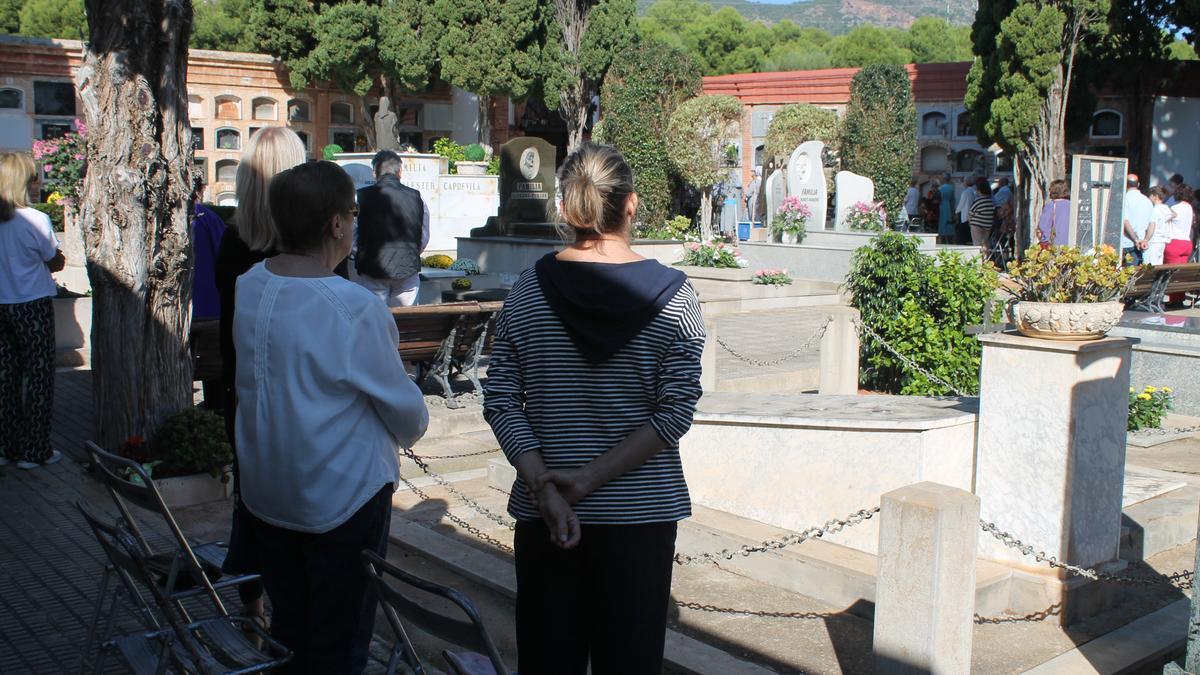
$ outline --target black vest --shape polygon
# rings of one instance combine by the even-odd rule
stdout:
[[[356,270],[360,275],[383,279],[403,279],[418,273],[421,267],[420,259],[424,206],[419,191],[402,184],[396,176],[385,176],[374,185],[358,190],[358,205]]]

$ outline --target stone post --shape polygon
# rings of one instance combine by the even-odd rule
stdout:
[[[964,490],[930,482],[922,482],[886,493],[881,498],[879,569],[876,591],[873,647],[877,674],[933,673],[937,675],[965,674],[970,672],[975,598],[976,570],[975,561],[980,503],[979,498]]]
[[[1090,341],[1053,341],[1006,334],[985,334],[978,337],[983,345],[975,494],[982,500],[982,519],[1061,561],[1091,567],[1118,560],[1124,475],[1131,348],[1138,340],[1112,337]],[[980,557],[1028,569],[1043,575],[1065,579],[1065,573],[1054,572],[981,531]]]
[[[1184,659],[1168,662],[1163,669],[1164,675],[1195,675],[1200,674],[1200,575],[1193,578],[1193,591],[1189,611],[1189,623],[1187,633],[1187,644]],[[1198,545],[1195,556],[1195,565],[1193,569],[1200,569],[1200,547]],[[1197,536],[1200,542],[1200,525],[1198,525]]]
[[[716,390],[717,374],[717,351],[715,324],[712,319],[705,317],[705,325],[706,339],[701,361],[702,368],[701,383],[703,391],[711,392]]]
[[[820,343],[819,393],[823,395],[854,395],[858,394],[860,341],[854,321],[860,317],[859,310],[845,306],[831,306],[826,309],[831,320]]]

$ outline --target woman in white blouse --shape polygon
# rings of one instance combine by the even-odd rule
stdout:
[[[356,209],[354,184],[344,170],[330,162],[312,162],[278,173],[270,183],[270,206],[279,237],[278,254],[252,267],[237,280],[233,336],[237,359],[235,380],[238,398],[235,433],[240,461],[242,499],[259,540],[263,579],[273,605],[272,634],[293,651],[296,673],[360,673],[365,666],[375,610],[359,555],[364,548],[385,555],[394,487],[399,477],[397,447],[408,447],[422,436],[429,420],[422,395],[409,378],[397,350],[398,333],[389,311],[373,293],[332,273],[350,251]]]
[[[1194,201],[1194,194],[1192,188],[1186,184],[1181,184],[1175,191],[1176,203],[1171,207],[1172,217],[1168,224],[1168,234],[1169,240],[1164,249],[1163,260],[1164,264],[1178,264],[1187,262],[1193,250],[1192,235],[1195,214],[1193,205]],[[1166,297],[1167,304],[1181,304],[1184,297],[1183,293],[1176,293]]]

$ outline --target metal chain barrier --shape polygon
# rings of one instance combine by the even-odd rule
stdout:
[[[911,370],[920,374],[930,381],[949,390],[958,396],[969,397],[975,395],[966,392],[947,382],[941,378],[933,374],[899,351],[886,341],[860,319],[856,318],[851,321],[862,336],[864,334],[876,341],[880,346],[899,360]]]
[[[410,449],[404,448],[402,452],[404,456],[412,460],[428,476],[465,504],[488,519],[510,530],[515,530],[515,523],[489,510],[467,496],[457,489],[440,475],[430,469],[427,463]]]
[[[488,450],[454,454],[446,455],[437,455],[424,458],[429,461],[435,461],[474,457],[494,454],[500,451],[497,449],[491,449],[493,450]]]
[[[839,532],[846,528],[860,524],[870,519],[881,510],[878,507],[856,511],[842,519],[833,519],[818,527],[810,527],[798,533],[787,535],[755,545],[743,545],[736,549],[724,549],[719,551],[693,555],[677,553],[674,558],[675,565],[691,565],[718,561],[722,559],[731,560],[736,556],[749,556],[750,554],[785,548],[812,539]]]
[[[844,615],[844,611],[815,612],[809,611],[786,611],[754,610],[728,607],[691,601],[676,601],[676,606],[701,612],[763,618],[802,620],[827,619],[832,617]],[[1034,623],[1043,621],[1048,618],[1060,614],[1062,607],[1060,602],[1046,609],[1028,614],[1017,616],[1005,615],[986,617],[976,614],[973,618],[974,624]]]
[[[1194,425],[1194,426],[1174,428],[1149,428],[1127,433],[1130,437],[1141,438],[1170,435],[1179,434],[1193,434],[1200,431],[1200,425]]]
[[[508,545],[475,527],[465,520],[455,515],[448,508],[443,516],[448,520],[472,535],[508,553],[513,553],[514,549]],[[407,479],[401,477],[400,481],[419,498],[425,501],[431,501],[431,497]]]
[[[1047,554],[1024,542],[1007,532],[999,529],[992,523],[980,520],[981,529],[1008,547],[1019,551],[1024,555],[1053,568],[1062,569],[1072,574],[1094,580],[1135,585],[1152,585],[1167,584],[1181,589],[1190,587],[1194,571],[1188,570],[1158,577],[1145,577],[1114,574],[1059,561],[1056,557]]]
[[[820,342],[833,319],[831,316],[827,316],[824,321],[810,337],[796,349],[779,358],[768,360],[762,360],[742,354],[727,343],[719,336],[714,334],[713,336],[717,344],[721,346],[724,350],[736,359],[758,367],[768,367],[775,366],[796,358],[809,351]]]

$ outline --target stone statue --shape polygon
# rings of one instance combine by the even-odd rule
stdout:
[[[398,139],[395,130],[397,119],[396,114],[390,110],[390,100],[386,95],[380,98],[378,110],[374,117],[377,150],[397,150],[399,146]]]

